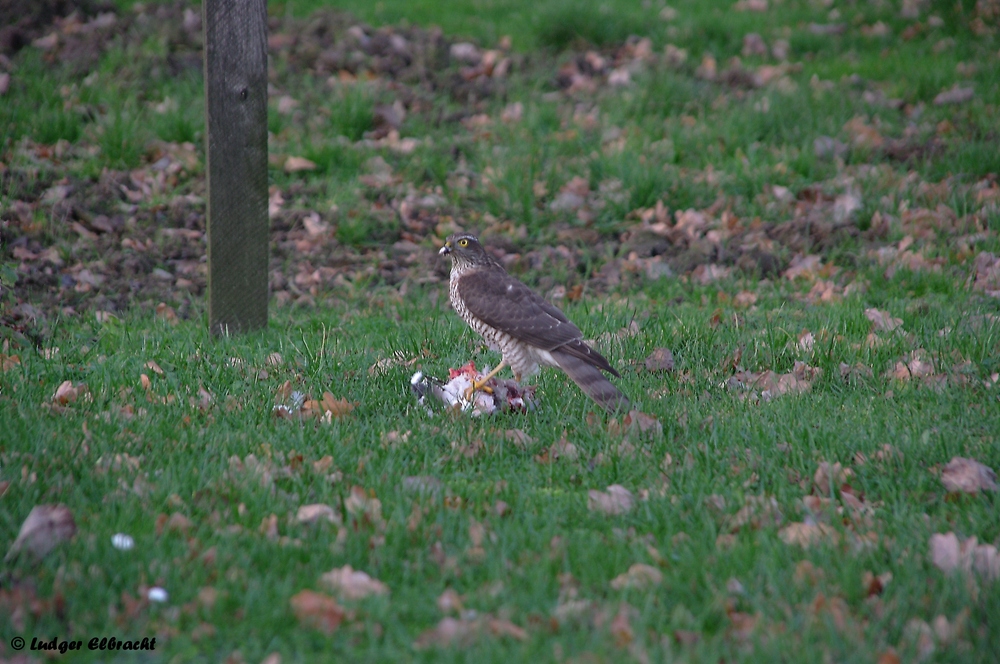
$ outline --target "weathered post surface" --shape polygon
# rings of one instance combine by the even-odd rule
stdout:
[[[213,334],[230,334],[264,327],[267,323],[269,222],[267,212],[267,29],[266,0],[203,0],[204,54],[206,111],[208,276],[209,322]]]

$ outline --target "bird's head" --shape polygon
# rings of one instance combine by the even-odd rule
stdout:
[[[438,254],[451,256],[454,265],[458,266],[475,265],[489,265],[493,262],[474,235],[466,233],[457,233],[448,237],[444,245],[440,250]]]

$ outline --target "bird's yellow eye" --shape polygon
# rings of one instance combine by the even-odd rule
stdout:
[[[468,239],[462,239],[458,240],[458,245],[462,247],[467,247],[469,243]]]

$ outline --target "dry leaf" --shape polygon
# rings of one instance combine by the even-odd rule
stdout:
[[[479,627],[474,621],[462,620],[450,617],[445,617],[433,628],[422,632],[414,642],[414,648],[422,649],[434,646],[445,646],[450,645],[459,640],[471,636]]]
[[[174,512],[169,518],[162,514],[157,518],[156,529],[156,534],[159,536],[165,531],[179,532],[186,535],[194,525],[192,521],[184,515],[178,512]]]
[[[811,366],[803,362],[796,361],[792,373],[778,374],[770,370],[759,373],[747,371],[740,371],[730,378],[727,384],[731,389],[752,390],[760,390],[759,396],[762,401],[769,401],[778,396],[789,394],[797,394],[811,391],[812,381],[822,373],[820,369]]]
[[[323,457],[313,462],[312,465],[314,472],[323,474],[333,466],[333,457],[330,455],[324,455]]]
[[[309,590],[303,590],[290,599],[291,606],[299,621],[304,625],[319,629],[329,634],[335,632],[346,617],[344,609],[340,607],[334,598],[326,595]]]
[[[879,655],[876,664],[901,664],[901,660],[894,649],[890,647],[889,649]]]
[[[869,571],[865,571],[862,578],[862,585],[865,590],[866,597],[869,597],[881,594],[885,588],[893,578],[892,572],[886,572],[877,576]]]
[[[733,300],[734,305],[739,308],[747,308],[752,306],[757,302],[758,298],[757,294],[750,291],[745,291],[745,290],[737,293]]]
[[[14,560],[21,551],[27,551],[37,560],[41,560],[60,543],[73,537],[76,532],[76,525],[72,513],[66,505],[58,504],[54,505],[38,505],[33,508],[23,523],[16,538],[5,557],[5,561]]]
[[[308,504],[300,507],[297,512],[296,519],[299,523],[310,524],[323,520],[339,525],[342,523],[341,517],[333,508],[328,505],[322,504]]]
[[[857,147],[868,149],[876,149],[881,147],[885,140],[878,130],[878,129],[868,124],[863,116],[856,116],[844,125],[844,129],[851,137],[853,144]]]
[[[741,641],[745,641],[749,640],[759,620],[759,614],[752,614],[736,611],[732,611],[728,613],[731,624],[728,633],[735,639]]]
[[[887,312],[881,311],[875,308],[869,308],[864,311],[866,318],[872,322],[874,330],[890,332],[898,328],[902,325],[902,319],[893,317]]]
[[[441,612],[446,614],[453,613],[459,613],[463,611],[463,604],[457,592],[453,588],[448,588],[436,599],[436,605]]]
[[[368,524],[378,527],[384,525],[381,509],[381,502],[376,498],[370,497],[362,487],[357,486],[353,486],[349,495],[345,498],[344,503],[345,510],[359,521]]]
[[[696,282],[702,285],[707,285],[720,280],[727,278],[731,275],[733,268],[712,263],[713,264],[702,264],[695,268],[691,273],[691,279]]]
[[[294,156],[289,156],[285,162],[284,169],[286,173],[294,173],[304,171],[310,171],[315,170],[316,164],[310,160],[302,157]]]
[[[209,410],[214,400],[213,395],[203,387],[199,386],[197,401],[192,397],[192,405],[198,407],[201,411],[205,412]]]
[[[612,580],[610,584],[612,588],[616,590],[633,589],[645,589],[660,584],[663,579],[663,575],[661,571],[654,567],[643,563],[635,563],[624,573]]]
[[[278,517],[274,514],[272,514],[267,517],[263,517],[259,530],[261,534],[265,536],[265,538],[271,541],[275,541],[279,539],[278,522]]]
[[[950,532],[946,534],[937,533],[931,536],[929,544],[930,555],[932,564],[944,571],[950,571],[956,569],[959,565],[961,560],[962,554],[960,543],[954,532]]]
[[[216,588],[210,586],[206,586],[198,589],[198,601],[205,609],[210,610],[212,609],[217,601],[219,594]]]
[[[853,471],[848,468],[843,468],[839,462],[832,464],[824,461],[820,463],[814,475],[813,482],[818,493],[823,496],[829,496],[834,490],[838,488],[853,475]]]
[[[630,410],[622,420],[622,428],[627,435],[637,435],[640,437],[662,438],[663,430],[662,423],[656,418],[637,410]]]
[[[946,489],[950,492],[978,493],[980,491],[998,491],[998,486],[996,481],[997,475],[991,468],[971,459],[960,457],[954,457],[942,470],[941,479]]]
[[[607,491],[589,490],[588,495],[588,509],[608,515],[618,515],[626,513],[632,510],[635,504],[635,500],[633,494],[619,484],[607,486]]]
[[[672,371],[675,365],[672,353],[668,348],[656,348],[645,360],[645,366],[647,370],[652,372],[659,371]]]
[[[0,353],[0,372],[5,372],[14,368],[15,367],[20,365],[20,359],[18,355],[7,355],[3,353]]]
[[[953,531],[945,534],[938,533],[931,536],[929,543],[929,552],[932,564],[945,572],[949,572],[959,568],[965,571],[974,570],[988,580],[995,580],[1000,579],[1000,556],[995,546],[988,544],[978,545],[976,536],[960,541]]]
[[[823,267],[821,256],[813,254],[808,255],[798,254],[791,259],[789,266],[782,275],[785,279],[792,280],[799,278],[803,278],[811,281],[818,276]]]
[[[748,525],[755,530],[767,527],[774,527],[780,525],[783,521],[783,515],[776,499],[772,496],[763,495],[759,496],[750,495],[745,497],[745,505],[735,514],[726,520],[726,526],[729,531],[734,533]]]
[[[88,388],[86,384],[80,383],[74,385],[72,381],[68,380],[60,384],[53,397],[53,401],[60,405],[66,405],[74,402],[88,393]]]
[[[564,436],[550,447],[545,449],[542,454],[535,457],[535,460],[541,463],[550,463],[560,459],[568,461],[576,461],[579,457],[579,453],[577,447],[566,439],[564,431]]]
[[[336,568],[320,576],[320,582],[338,594],[342,599],[353,600],[360,599],[372,595],[383,595],[389,593],[389,588],[385,584],[362,571],[353,569],[349,564],[341,568]]]
[[[822,569],[816,567],[810,560],[802,560],[797,563],[793,578],[797,584],[801,585],[805,583],[814,586],[823,579],[824,573]]]
[[[160,301],[155,308],[156,317],[162,319],[172,325],[177,325],[180,321],[178,316],[174,308]]]
[[[629,614],[629,606],[623,603],[616,614],[611,623],[611,633],[618,647],[624,647],[631,643],[634,637],[634,633],[630,625]]]
[[[337,399],[329,392],[324,392],[322,400],[320,402],[320,409],[325,413],[329,412],[334,417],[342,417],[348,414],[355,409],[358,404],[347,401],[345,398]]]
[[[779,531],[779,536],[785,543],[790,545],[794,544],[806,548],[827,541],[835,545],[839,540],[839,533],[830,526],[825,524],[819,523],[795,522],[786,526]]]
[[[929,379],[934,377],[934,367],[932,362],[924,359],[925,354],[923,349],[915,349],[898,361],[892,369],[886,372],[886,376],[895,380],[906,381],[912,379]]]
[[[957,84],[952,88],[941,92],[934,98],[933,103],[936,105],[959,104],[965,103],[973,99],[975,95],[974,88],[970,87],[962,87]]]

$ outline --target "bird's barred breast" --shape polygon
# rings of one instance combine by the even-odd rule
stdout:
[[[480,335],[491,349],[500,351],[504,359],[516,375],[523,377],[533,375],[538,372],[540,359],[546,365],[555,365],[548,353],[540,351],[549,357],[543,358],[535,357],[535,352],[509,335],[489,326],[472,315],[465,306],[463,301],[458,295],[458,280],[453,271],[449,286],[450,300],[455,311],[474,331]]]

